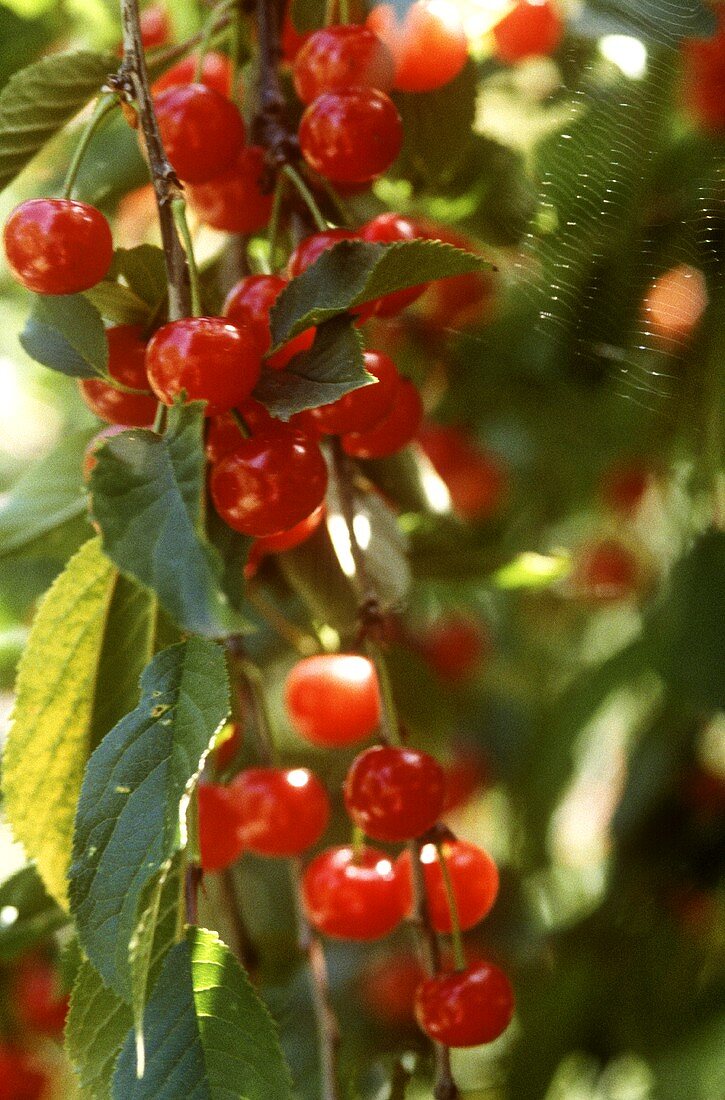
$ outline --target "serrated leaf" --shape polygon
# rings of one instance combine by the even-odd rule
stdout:
[[[8,964],[47,939],[67,922],[67,916],[51,898],[46,891],[35,867],[29,865],[22,868],[0,884],[0,911],[4,915],[0,925],[0,962]]]
[[[132,1008],[104,984],[99,974],[88,960],[84,959],[73,988],[66,1031],[66,1048],[78,1078],[80,1100],[110,1100],[112,1079],[118,1055],[133,1023]],[[160,897],[153,936],[153,944],[148,961],[148,983],[151,988],[158,977],[164,958],[176,940],[178,931],[181,877],[180,865],[176,860],[166,878]]]
[[[151,316],[151,311],[147,303],[128,287],[120,283],[104,280],[84,292],[84,296],[102,317],[119,325],[147,325]]]
[[[123,277],[131,291],[148,306],[150,312],[155,312],[164,300],[168,292],[167,273],[163,250],[152,244],[142,244],[129,249],[119,248],[115,250],[112,272]]]
[[[113,1096],[119,1100],[177,1100],[180,1094],[199,1100],[291,1100],[291,1079],[282,1054],[273,1021],[228,948],[213,932],[189,927],[184,940],[169,952],[145,1014],[146,1064],[144,1077],[138,1078],[132,1033],[128,1036],[120,1056],[113,1084]]]
[[[91,756],[83,782],[76,819],[70,875],[70,898],[82,948],[107,983],[121,996],[130,1000],[133,991],[128,949],[137,930],[148,884],[183,845],[181,820],[182,802],[197,778],[202,759],[229,712],[229,690],[223,652],[218,645],[197,637],[160,652],[144,671],[141,682],[141,700],[137,708],[118,723]]]
[[[82,294],[77,295],[35,296],[35,302],[19,340],[22,347],[32,359],[53,370],[76,378],[108,378],[108,345],[100,313]]]
[[[78,51],[46,57],[13,75],[0,93],[0,189],[4,188],[26,165],[52,136],[66,125],[100,89],[108,75],[118,67],[118,59],[111,54]]]
[[[27,552],[29,546],[50,532],[84,514],[87,507],[87,500],[81,484],[81,467],[83,453],[91,437],[89,432],[74,434],[63,440],[44,457],[30,467],[3,498],[0,504],[0,557],[20,551]]]
[[[70,859],[74,815],[88,749],[95,680],[115,573],[112,564],[101,552],[99,539],[90,540],[80,549],[54,583],[40,605],[18,671],[17,696],[3,759],[4,808],[14,833],[37,864],[42,879],[51,896],[63,907],[67,906],[66,872]]]
[[[349,392],[375,380],[364,368],[362,337],[348,316],[340,316],[324,323],[317,329],[313,346],[307,351],[295,356],[284,370],[265,370],[252,395],[276,417],[286,421],[297,412],[329,403]]]
[[[404,142],[400,156],[395,165],[394,175],[408,178],[434,189],[455,173],[472,139],[472,131],[475,115],[478,83],[475,65],[470,59],[456,78],[440,88],[422,95],[418,93],[399,93],[394,96],[403,124]],[[441,141],[441,133],[446,133],[446,141]]]
[[[146,430],[130,430],[108,440],[98,453],[98,460],[90,479],[93,513],[102,533],[104,550],[121,570],[155,592],[171,618],[182,628],[207,636],[218,636],[245,627],[230,607],[221,587],[222,562],[204,534],[204,495],[206,466],[202,440],[204,418],[201,403],[170,408],[165,436]]]
[[[275,348],[312,325],[318,325],[356,306],[394,292],[412,287],[431,280],[482,271],[490,268],[491,264],[477,256],[438,241],[420,240],[382,244],[359,241],[342,241],[327,250],[305,271],[290,282],[277,299],[270,313],[273,344]]]

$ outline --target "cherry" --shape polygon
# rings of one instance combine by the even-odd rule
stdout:
[[[38,1100],[45,1095],[48,1087],[48,1075],[38,1067],[30,1053],[10,1044],[0,1042],[0,1100]]]
[[[290,857],[299,855],[317,842],[326,829],[330,813],[329,799],[326,790],[318,778],[306,768],[285,769],[268,767],[264,768],[249,768],[236,777],[232,784],[240,813],[241,837],[246,848],[257,855],[273,857]]]
[[[716,5],[714,9],[718,22],[718,28],[714,36],[708,39],[690,39],[683,44],[683,59],[684,63],[683,90],[686,104],[697,123],[705,129],[721,133],[725,127],[725,14],[720,6]]]
[[[19,964],[12,985],[13,1000],[19,1022],[25,1027],[33,1031],[54,1035],[60,1035],[64,1028],[68,1009],[69,997],[60,990],[58,970],[46,960],[35,956],[25,960]]]
[[[242,148],[230,168],[207,183],[194,185],[187,188],[189,204],[201,221],[215,229],[233,233],[252,233],[266,226],[271,214],[273,196],[262,189],[264,177],[264,150],[259,146],[254,145]]]
[[[484,757],[479,753],[469,748],[459,747],[454,752],[452,759],[445,767],[446,779],[446,795],[444,807],[445,812],[456,809],[468,803],[477,790],[485,786],[488,779],[488,772]]]
[[[388,934],[400,923],[404,913],[395,885],[392,864],[386,853],[374,848],[366,847],[357,853],[352,847],[342,846],[326,850],[316,857],[305,870],[302,885],[303,899],[309,920],[320,931],[332,937],[363,941],[378,939]]]
[[[642,578],[639,561],[633,552],[615,539],[604,539],[584,547],[572,573],[572,584],[576,592],[599,601],[615,601],[631,597],[638,590]]]
[[[448,83],[460,73],[466,62],[468,54],[468,43],[456,5],[445,0],[417,0],[408,7],[401,21],[393,4],[384,4],[374,7],[367,19],[366,24],[390,50],[395,64],[394,86],[400,90],[410,92],[432,91]]]
[[[295,91],[304,104],[310,104],[323,93],[345,91],[353,87],[373,88],[387,93],[393,85],[394,67],[392,56],[376,35],[364,27],[351,24],[326,27],[313,33],[302,46],[295,58],[293,76]]]
[[[556,5],[550,0],[517,0],[516,6],[493,27],[494,48],[496,56],[504,62],[513,63],[531,56],[550,54],[555,51],[563,35],[564,24]]]
[[[419,960],[414,954],[406,953],[397,955],[387,954],[367,965],[362,974],[362,996],[373,1018],[386,1025],[398,1028],[415,1023],[414,1002],[416,991],[426,976]]]
[[[415,994],[415,1016],[422,1030],[434,1041],[450,1047],[470,1047],[491,1042],[500,1036],[508,1027],[514,1012],[514,997],[510,982],[502,970],[489,962],[477,962],[464,970],[438,974],[423,981]]]
[[[100,379],[84,379],[79,382],[79,389],[84,402],[98,417],[111,423],[132,427],[147,427],[153,424],[157,407],[156,398],[151,395],[149,381],[146,370],[146,344],[143,339],[143,330],[141,326],[124,325],[111,328],[106,331],[109,352],[108,367],[110,376],[123,385],[146,393],[127,393]]]
[[[97,464],[97,452],[100,446],[102,446],[106,439],[110,438],[126,430],[126,425],[113,424],[107,426],[94,436],[86,448],[83,459],[82,472],[84,482],[88,483],[90,479],[90,475]]]
[[[260,562],[266,555],[279,553],[293,548],[305,542],[314,532],[318,528],[324,517],[326,509],[324,503],[319,506],[308,516],[288,530],[272,535],[256,539],[250,551],[244,572],[246,579],[254,576]]]
[[[266,355],[271,345],[271,337],[269,316],[271,308],[279,295],[287,284],[287,280],[278,275],[252,275],[241,279],[230,291],[224,304],[223,313],[232,323],[246,325],[253,329],[257,337],[262,355]],[[295,355],[308,350],[314,342],[315,328],[311,327],[289,341],[278,351],[265,359],[265,365],[273,369],[283,369]]]
[[[363,431],[374,427],[390,410],[397,391],[399,376],[394,363],[386,354],[367,350],[364,354],[365,369],[377,379],[376,383],[361,387],[326,405],[310,410],[310,414],[322,433],[340,435],[353,431]]]
[[[360,230],[360,237],[364,240],[375,243],[391,243],[415,240],[419,235],[415,223],[397,213],[384,213],[367,222]],[[393,293],[376,300],[374,311],[376,316],[388,317],[395,316],[419,297],[428,288],[426,283]]]
[[[637,510],[653,481],[653,471],[638,462],[615,464],[605,471],[601,481],[600,490],[603,501],[612,511],[624,516],[629,516]]]
[[[422,834],[436,823],[443,808],[445,796],[445,774],[440,764],[428,753],[405,747],[375,746],[366,750],[356,758],[348,772],[344,785],[345,805],[352,820],[368,836],[375,840],[395,842],[411,839]]]
[[[169,160],[180,179],[192,184],[202,184],[231,169],[244,142],[245,129],[241,114],[233,103],[223,95],[204,84],[194,83],[185,85],[175,85],[163,91],[153,99],[161,137]]]
[[[273,429],[262,429],[250,438],[241,440],[239,446],[213,469],[211,479],[211,495],[218,513],[228,525],[239,532],[257,537],[271,535],[290,529],[308,516],[323,500],[327,485],[327,468],[318,443],[307,434],[290,426],[281,424]]]
[[[113,258],[113,245],[110,227],[102,213],[92,206],[69,199],[33,199],[22,203],[13,210],[4,227],[4,245],[9,266],[14,277],[28,290],[47,295],[63,295],[81,292],[95,285],[106,276]]]
[[[491,272],[476,272],[465,275],[445,278],[433,282],[420,304],[424,319],[436,329],[459,328],[478,324],[487,319],[495,299],[495,275]],[[439,240],[475,254],[481,250],[469,237],[447,227],[423,220],[415,220],[418,236],[424,239]]]
[[[470,929],[485,917],[493,906],[498,891],[499,877],[495,863],[484,850],[466,840],[444,841],[443,850],[457,905],[460,930]],[[444,880],[435,845],[426,843],[421,850],[420,860],[423,866],[426,891],[431,921],[437,932],[447,933],[452,932],[452,920],[446,893]],[[395,873],[402,903],[406,912],[411,912],[413,900],[410,853],[404,850],[395,863]]]
[[[198,823],[201,867],[205,871],[219,871],[235,863],[242,853],[244,847],[241,830],[242,824],[237,795],[234,787],[211,783],[201,783],[198,789]]]
[[[483,658],[489,651],[490,641],[484,634],[478,624],[467,618],[459,616],[441,620],[429,628],[421,642],[421,649],[424,656],[441,680],[454,684],[464,683],[472,678],[479,667]]]
[[[311,35],[311,32],[302,33],[298,32],[292,20],[290,12],[291,3],[288,3],[285,7],[284,15],[281,32],[281,41],[282,59],[290,65],[294,61],[299,51]]]
[[[677,345],[689,339],[695,331],[707,307],[709,298],[705,276],[699,269],[688,264],[680,264],[661,274],[651,285],[643,302],[642,321],[646,335],[654,335],[666,346]]]
[[[219,773],[226,770],[235,760],[241,748],[243,741],[243,730],[241,724],[237,722],[229,722],[223,731],[225,735],[224,739],[216,745],[213,754],[214,769]]]
[[[402,122],[395,106],[385,93],[370,88],[353,88],[346,91],[322,94],[307,108],[300,123],[299,136],[301,151],[307,163],[321,175],[334,182],[356,184],[372,181],[387,171],[399,153],[403,138]]]
[[[167,323],[155,333],[147,347],[146,364],[149,381],[159,400],[170,406],[184,391],[188,401],[205,400],[207,416],[223,412],[240,404],[251,392],[258,379],[260,371],[260,354],[253,334],[250,330],[232,325],[217,317],[193,317]]]
[[[474,437],[460,427],[428,424],[424,427],[418,437],[423,450],[446,485],[449,493],[453,510],[463,519],[480,521],[494,514],[501,506],[508,490],[508,478],[500,460],[478,444]]]
[[[171,29],[168,13],[163,6],[155,4],[147,7],[140,14],[140,25],[142,40],[145,49],[152,49],[163,45],[168,41]]]
[[[420,426],[423,414],[422,402],[417,389],[410,380],[400,377],[398,381],[389,412],[371,428],[364,431],[345,434],[342,438],[342,446],[346,453],[353,457],[367,459],[386,457],[399,451],[413,439]]]
[[[287,712],[293,727],[299,735],[314,744],[326,747],[346,746],[368,737],[380,725],[381,703],[378,679],[374,666],[366,657],[347,654],[324,654],[302,659],[294,666],[287,677],[284,695]]]
[[[358,234],[348,230],[336,228],[318,232],[304,239],[295,249],[288,260],[287,273],[290,279],[299,275],[314,263],[322,253],[342,240],[354,240],[359,239]]]
[[[208,51],[204,56],[199,82],[211,88],[227,98],[231,95],[232,75],[232,67],[229,57],[216,51]],[[176,85],[188,85],[194,81],[198,58],[192,55],[178,62],[154,82],[152,89],[154,95]]]

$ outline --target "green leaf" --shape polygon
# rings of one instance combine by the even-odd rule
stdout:
[[[265,370],[252,395],[263,404],[276,417],[285,421],[298,412],[331,402],[351,391],[374,381],[373,377],[364,368],[362,337],[348,316],[344,315],[321,324],[316,332],[314,344],[309,350],[295,356],[284,370]]]
[[[182,819],[187,795],[197,778],[203,757],[229,712],[229,692],[223,650],[215,644],[197,637],[158,653],[141,677],[141,703],[105,737],[88,762],[78,805],[70,877],[71,905],[83,949],[106,981],[122,998],[132,998],[132,979],[128,950],[138,928],[142,906],[149,905],[148,884],[183,845]]]
[[[115,250],[112,273],[123,278],[131,291],[148,306],[151,312],[155,312],[166,298],[168,289],[166,265],[162,249],[152,244],[142,244],[129,249],[119,248]]]
[[[90,432],[71,434],[21,476],[0,504],[0,555],[4,556],[21,551],[27,553],[30,546],[55,529],[83,515],[87,508],[87,498],[81,483],[81,467],[83,453],[90,439]]]
[[[478,84],[475,65],[469,60],[457,77],[440,88],[424,95],[417,93],[398,93],[394,98],[403,122],[404,143],[400,156],[395,165],[394,174],[416,181],[435,189],[456,172],[472,139]],[[445,141],[440,140],[443,133],[447,136]]]
[[[61,906],[67,907],[66,872],[70,859],[74,815],[88,749],[96,673],[114,578],[114,567],[102,554],[98,538],[88,541],[71,560],[41,602],[18,670],[17,695],[3,760],[4,809],[17,839],[22,842],[28,855],[35,860],[46,888]]]
[[[84,292],[84,296],[98,312],[103,317],[117,325],[147,325],[151,316],[151,309],[131,288],[119,283],[105,280]]]
[[[0,884],[0,912],[2,916],[0,923],[0,963],[9,963],[47,939],[68,921],[66,915],[48,895],[35,867],[27,865]]]
[[[113,1084],[113,1096],[119,1100],[177,1100],[181,1094],[200,1100],[291,1100],[291,1079],[280,1048],[275,1025],[236,960],[214,932],[189,927],[185,940],[169,952],[148,1006],[144,1022],[146,1061],[144,1076],[138,1078],[133,1039],[129,1034],[120,1056]]]
[[[439,241],[416,240],[391,244],[379,244],[360,241],[342,241],[326,251],[304,272],[288,284],[274,304],[270,314],[273,343],[275,348],[312,325],[317,325],[356,306],[388,294],[436,279],[482,271],[490,268],[491,264],[476,256]]]
[[[104,984],[100,975],[88,960],[84,958],[73,989],[66,1031],[66,1049],[77,1074],[81,1100],[111,1100],[111,1086],[118,1055],[133,1023],[132,1008]],[[160,897],[153,934],[153,945],[148,958],[148,981],[150,987],[156,982],[165,956],[177,939],[181,893],[181,867],[176,860],[166,878]]]
[[[4,188],[39,151],[48,140],[69,122],[100,89],[107,76],[118,67],[118,59],[111,54],[76,51],[47,57],[14,74],[0,93],[0,189]]]
[[[181,627],[195,633],[215,637],[244,627],[232,610],[221,588],[222,563],[205,536],[203,504],[206,466],[202,440],[204,416],[201,403],[170,408],[167,431],[163,437],[147,430],[131,430],[109,439],[99,451],[97,464],[90,478],[93,512],[102,534],[104,550],[120,569],[156,593],[169,615]]]
[[[299,33],[311,32],[324,26],[326,18],[326,0],[291,0],[290,13],[293,25]]]
[[[49,368],[73,377],[83,378],[108,377],[108,345],[100,313],[84,296],[78,295],[37,296],[23,332],[19,338],[22,347],[31,358]]]

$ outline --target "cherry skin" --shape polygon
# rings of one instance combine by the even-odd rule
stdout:
[[[319,506],[308,516],[288,530],[272,535],[256,539],[251,548],[244,570],[244,575],[247,580],[256,574],[259,564],[265,556],[286,551],[300,545],[308,539],[320,525],[325,515],[326,510],[324,503]]]
[[[467,804],[476,792],[486,786],[489,780],[489,774],[484,757],[478,752],[466,747],[455,748],[452,758],[445,767],[446,777],[446,794],[444,811],[449,812]]]
[[[500,460],[484,448],[465,430],[454,426],[427,424],[420,433],[419,440],[422,448],[448,489],[453,510],[463,519],[478,521],[488,518],[500,509],[508,491],[508,478]]]
[[[242,824],[237,794],[232,786],[210,783],[201,783],[198,789],[198,819],[201,866],[204,871],[218,871],[230,866],[239,859],[244,847],[241,831]]]
[[[498,892],[499,879],[497,867],[489,855],[482,849],[466,841],[444,841],[443,850],[457,905],[460,928],[464,931],[471,928],[482,920],[492,908]],[[435,846],[427,843],[422,849],[421,856],[431,921],[437,932],[447,933],[452,932],[452,923],[443,876]],[[413,900],[410,853],[405,851],[397,858],[395,872],[402,903],[407,913],[411,911]]]
[[[531,56],[551,54],[555,51],[562,37],[564,28],[563,22],[555,4],[548,0],[518,0],[517,5],[494,26],[493,31],[495,54],[501,60],[508,63],[513,63]]]
[[[463,970],[450,973],[440,973],[423,981],[418,988],[415,998],[415,1015],[421,1029],[434,1041],[453,1048],[476,1046],[493,1041],[505,1031],[512,1019],[514,1008],[514,994],[508,979],[502,970],[489,962],[478,962]]]
[[[414,1006],[415,995],[426,974],[417,956],[411,953],[392,955],[386,954],[366,965],[361,976],[361,991],[366,1007],[374,1019],[394,1028],[406,1027],[415,1023]]]
[[[314,263],[324,251],[343,240],[354,240],[359,239],[358,234],[348,230],[336,228],[318,232],[304,239],[294,250],[289,259],[287,267],[287,274],[290,279],[299,275]]]
[[[262,190],[264,175],[264,153],[261,147],[253,145],[241,148],[230,168],[207,183],[188,186],[187,193],[189,204],[201,221],[217,230],[234,233],[252,233],[266,226],[270,218],[273,200],[272,194]]]
[[[241,533],[257,537],[271,535],[290,529],[307,517],[323,501],[327,485],[327,467],[317,442],[306,433],[285,425],[270,429],[263,429],[248,439],[241,440],[239,446],[213,469],[211,477],[211,494],[217,512],[228,525]]]
[[[26,1028],[32,1031],[52,1035],[62,1035],[68,1011],[69,996],[61,991],[57,969],[43,958],[28,958],[19,965],[12,984],[12,995],[19,1022]]]
[[[461,72],[468,57],[468,42],[456,6],[441,0],[417,0],[407,8],[404,18],[400,21],[393,5],[385,4],[374,7],[365,23],[383,42],[391,52],[395,65],[394,87],[409,92],[425,92],[434,90],[447,84]]]
[[[308,918],[315,928],[329,936],[360,941],[374,940],[389,934],[400,922],[404,914],[396,889],[391,861],[387,854],[374,848],[365,847],[358,854],[351,847],[341,846],[325,850],[305,868],[302,884],[303,899]]]
[[[395,453],[412,441],[418,431],[423,415],[422,401],[416,387],[410,380],[400,377],[398,381],[389,412],[371,428],[365,431],[347,433],[342,438],[342,446],[346,453],[354,458],[371,459],[385,457]]]
[[[293,70],[294,89],[303,103],[310,104],[323,93],[344,91],[354,87],[365,87],[387,92],[393,87],[394,67],[392,56],[377,36],[365,27],[350,24],[328,26],[313,33],[307,40],[296,55]]]
[[[290,11],[291,3],[286,3],[281,32],[281,40],[282,60],[288,64],[293,63],[299,51],[311,35],[311,32],[298,32],[292,20]]]
[[[372,181],[387,171],[398,155],[403,141],[402,122],[395,106],[386,94],[373,89],[355,88],[346,91],[321,95],[307,108],[300,123],[299,138],[302,154],[309,165],[323,177],[337,183],[360,184]]]
[[[4,1042],[0,1042],[0,1100],[38,1100],[47,1093],[49,1081],[47,1074],[37,1066],[34,1058],[29,1052]]]
[[[148,427],[153,424],[157,406],[156,398],[151,395],[149,381],[146,370],[146,347],[141,326],[124,325],[111,328],[106,331],[109,352],[108,367],[110,376],[123,385],[147,392],[136,394],[127,393],[100,379],[84,379],[79,382],[79,390],[86,405],[100,418],[112,424],[118,424],[130,427]]]
[[[265,365],[272,369],[283,370],[294,356],[309,349],[314,342],[315,328],[311,327],[289,341],[278,351],[270,356],[265,355],[271,346],[270,311],[278,296],[287,284],[287,280],[278,275],[252,275],[241,279],[230,291],[224,304],[223,313],[232,323],[246,325],[253,329],[257,337],[262,355],[266,356]]]
[[[155,333],[147,347],[146,364],[149,381],[154,392],[161,401],[170,406],[184,390],[188,401],[203,400],[207,402],[206,415],[224,412],[240,404],[251,392],[258,379],[260,371],[260,354],[252,332],[214,317],[194,317],[168,323]]]
[[[319,430],[326,434],[342,435],[352,431],[364,431],[374,427],[390,410],[397,391],[399,376],[394,363],[388,356],[380,352],[366,351],[364,355],[365,370],[377,379],[376,383],[359,388],[326,405],[309,411]]]
[[[614,512],[623,516],[631,516],[638,508],[654,480],[654,472],[643,463],[633,462],[617,464],[605,470],[600,487],[601,497],[606,506]]]
[[[227,97],[231,95],[232,71],[230,59],[225,55],[215,51],[208,51],[204,57],[199,82]],[[192,55],[176,63],[151,86],[154,96],[172,86],[187,85],[194,82],[197,63],[197,57]]]
[[[684,69],[682,85],[685,103],[697,124],[704,129],[716,133],[722,133],[725,129],[725,12],[717,5],[713,8],[719,24],[715,35],[707,39],[688,39],[683,44],[683,55]]]
[[[171,28],[168,14],[165,8],[157,4],[146,7],[140,14],[140,25],[142,40],[145,49],[152,49],[164,45],[169,39]]]
[[[92,206],[69,199],[33,199],[20,204],[11,213],[4,227],[4,245],[9,266],[13,275],[26,289],[45,295],[62,295],[78,293],[95,285],[106,276],[113,258],[113,245],[110,227],[102,213]]]
[[[584,547],[572,573],[572,583],[576,592],[602,602],[615,601],[630,598],[638,591],[642,577],[639,561],[634,553],[621,543],[614,539],[604,539]]]
[[[347,654],[324,654],[302,659],[290,671],[285,684],[284,697],[288,716],[295,731],[303,738],[318,746],[333,747],[349,745],[368,737],[379,725],[381,714],[381,701],[378,680],[374,666],[366,657]]]
[[[345,804],[352,821],[368,836],[375,840],[390,842],[399,842],[419,836],[434,825],[442,812],[445,798],[445,773],[440,764],[427,753],[405,747],[375,746],[366,750],[356,758],[348,772],[344,785]]]
[[[373,243],[393,243],[401,241],[412,241],[419,237],[415,223],[400,215],[392,212],[379,215],[361,227],[360,238]],[[376,300],[374,312],[376,316],[389,317],[396,315],[413,302],[427,289],[427,283],[393,293]]]
[[[437,329],[468,327],[485,321],[491,310],[496,286],[493,272],[476,272],[470,274],[441,279],[433,282],[420,304],[423,319]],[[416,219],[414,223],[419,237],[431,240],[438,240],[474,254],[481,252],[477,244],[464,234],[425,219]]]
[[[306,768],[285,769],[268,767],[245,769],[232,783],[240,813],[242,839],[246,848],[257,855],[269,857],[291,857],[299,855],[317,843],[327,827],[330,814],[329,798],[320,780]]]
[[[155,97],[154,104],[162,140],[170,163],[180,179],[192,184],[202,184],[231,169],[244,142],[245,128],[241,115],[235,105],[223,95],[204,84],[173,85]]]
[[[461,616],[441,620],[432,626],[426,633],[421,642],[421,649],[425,658],[441,680],[453,684],[461,684],[470,680],[476,672],[483,658],[489,651],[490,643],[477,623]]]

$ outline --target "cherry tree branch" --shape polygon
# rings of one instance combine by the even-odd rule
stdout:
[[[299,147],[296,135],[287,121],[287,107],[279,76],[279,62],[281,54],[280,40],[283,6],[278,0],[257,0],[257,20],[259,59],[259,68],[257,88],[258,106],[252,126],[253,139],[265,148],[268,163],[274,170],[299,159]]]

